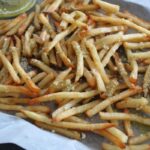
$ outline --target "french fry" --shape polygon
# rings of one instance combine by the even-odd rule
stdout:
[[[40,90],[34,83],[28,75],[20,65],[19,60],[19,58],[16,48],[12,48],[11,50],[13,58],[14,64],[15,67],[18,72],[28,86],[33,92],[38,93],[39,93]]]
[[[102,63],[104,67],[109,63],[110,59],[118,49],[120,47],[121,43],[117,43],[112,46],[112,47],[105,56],[102,61]]]
[[[42,62],[42,61],[35,59],[31,59],[30,64],[37,67],[45,72],[49,74],[50,73],[51,74],[52,72],[55,76],[56,75],[56,71],[51,68],[47,65]]]
[[[41,10],[40,6],[37,4],[35,7],[35,13],[34,20],[34,24],[36,29],[40,29],[41,28],[40,23],[38,19],[38,16]]]
[[[149,91],[150,82],[149,78],[150,74],[150,65],[149,65],[145,73],[144,78],[143,86],[144,96],[147,96]]]
[[[101,0],[93,0],[93,3],[99,6],[100,8],[108,13],[115,13],[119,12],[120,7],[117,5],[112,4],[105,2]]]
[[[128,120],[124,120],[124,127],[126,132],[129,138],[130,137],[134,136],[134,130],[133,132],[132,128],[131,124],[132,126],[131,121]],[[129,113],[128,109],[124,109],[125,114],[126,113]]]
[[[11,105],[14,104],[28,104],[29,100],[28,98],[14,98],[10,97],[12,98],[0,98],[0,103]],[[9,95],[8,94],[8,96],[9,96]]]
[[[19,28],[18,32],[18,35],[22,35],[28,27],[32,21],[34,17],[35,13],[33,12],[29,14],[25,22],[23,23],[25,24],[21,24],[23,25]]]
[[[130,139],[129,140],[129,144],[133,144],[131,145],[135,144],[139,144],[142,143],[146,141],[149,141],[150,137],[150,132],[147,132],[147,133],[139,135],[140,136],[133,137]]]
[[[139,110],[146,106],[148,104],[148,100],[147,99],[143,97],[139,98],[133,98],[127,97],[129,98],[126,98],[122,101],[117,103],[116,106],[118,109],[132,108],[136,108],[138,110],[139,108]]]
[[[143,144],[141,145],[130,145],[126,146],[125,150],[132,150],[130,149],[135,150],[139,150],[137,149],[144,150],[148,150],[150,146],[149,144]],[[103,142],[102,146],[104,150],[120,150],[122,149],[118,147],[110,144],[104,143]]]
[[[7,58],[8,57],[4,57],[6,56],[1,52],[0,53],[0,58],[5,68],[7,69],[14,81],[15,82],[19,84],[20,83],[20,79],[13,67]]]
[[[123,33],[122,32],[118,32],[120,33],[117,33],[105,36],[100,39],[96,41],[96,45],[97,49],[105,48],[105,44],[106,45],[108,46],[117,42],[121,42],[122,41],[122,37]]]
[[[73,69],[74,66],[71,61],[66,55],[61,46],[59,42],[55,47],[56,49],[56,54],[58,54],[63,62],[67,67],[72,67]]]
[[[17,22],[19,23],[10,30],[6,33],[7,36],[11,36],[17,33],[17,32],[22,25],[23,24],[25,23],[27,17],[26,13],[20,22]]]
[[[32,80],[34,83],[38,83],[39,82],[45,77],[46,77],[47,74],[44,72],[42,72],[38,74],[33,77]]]
[[[109,83],[109,79],[104,69],[104,67],[101,62],[98,55],[96,48],[92,40],[90,40],[86,42],[86,45],[89,50],[95,64],[95,65],[97,68],[102,77],[102,78],[106,84]]]
[[[31,100],[30,102],[31,104],[43,102],[50,101],[58,99],[62,98],[60,99],[81,99],[79,98],[84,99],[89,98],[94,96],[98,94],[98,91],[96,90],[91,90],[93,91],[81,92],[62,92],[54,93],[46,95],[39,97],[36,98]]]
[[[67,29],[60,33],[55,36],[52,42],[50,42],[49,46],[45,49],[43,50],[48,53],[48,52],[52,50],[53,46],[54,48],[58,42],[61,42],[59,41],[63,39],[77,28],[76,27],[75,25],[71,25],[71,26],[67,28]]]
[[[119,25],[125,25],[138,31],[144,33],[148,35],[150,35],[150,31],[149,30],[142,27],[126,19],[122,19],[114,17],[102,16],[91,16],[91,18],[95,21],[100,21],[112,24]]]
[[[33,25],[32,27],[31,25],[25,33],[25,37],[24,46],[24,55],[28,57],[31,57],[32,56],[32,52],[30,42],[32,34],[33,34],[34,29]]]
[[[110,27],[106,27],[92,28],[88,30],[87,36],[96,36],[102,34],[111,33],[124,30],[124,27],[122,26],[112,26]]]
[[[145,118],[134,114],[129,113],[131,114],[122,113],[118,113],[114,112],[116,113],[101,112],[99,114],[101,119],[104,120],[126,120],[133,121],[146,125],[148,125],[149,127],[150,123],[150,121],[149,123],[150,119],[149,118]]]
[[[78,123],[68,122],[52,122],[51,119],[41,114],[38,114],[34,112],[25,110],[20,111],[25,114],[25,115],[31,119],[35,120],[36,121],[42,122],[47,124],[50,125],[57,127],[59,127],[69,129],[74,129],[86,131],[100,130],[109,128],[114,126],[114,124],[109,123],[105,123],[89,124]]]
[[[83,54],[81,50],[80,46],[77,42],[73,41],[72,44],[73,47],[75,51],[77,58],[77,68],[76,71],[77,69],[76,74],[75,82],[76,82],[83,76],[84,68]]]
[[[59,7],[63,1],[64,0],[57,0],[53,1],[53,3],[43,12],[50,13],[56,11]]]
[[[42,90],[47,84],[51,83],[49,82],[51,81],[54,79],[54,75],[52,74],[48,74],[44,79],[43,77],[43,81],[42,79],[38,84],[38,85]]]
[[[19,16],[11,21],[8,25],[3,27],[0,31],[0,33],[1,35],[7,32],[12,28],[17,25],[20,21],[26,17],[26,14],[23,14]]]
[[[119,57],[120,56],[116,53],[113,57],[114,57],[115,61],[116,64],[119,72],[124,81],[128,86],[129,88],[133,88],[134,86],[129,80],[128,74],[126,70],[125,69],[124,65]]]
[[[21,96],[21,94],[29,96],[34,96],[34,94],[30,92],[30,90],[25,87],[21,86],[16,86],[8,85],[4,85],[0,84],[0,90],[1,94],[4,93],[8,94],[6,93],[8,93],[9,96],[9,92],[12,93],[20,94]]]
[[[71,116],[82,113],[93,107],[97,104],[98,104],[98,101],[92,101],[92,102],[76,107],[74,107],[65,111],[60,114],[59,114],[53,119],[56,121],[60,121]]]
[[[101,91],[105,92],[106,90],[106,88],[101,76],[96,68],[94,63],[92,61],[90,57],[86,56],[85,59],[89,66],[92,72],[95,77],[97,85],[97,87],[100,93],[100,91]]]
[[[121,17],[126,18],[141,26],[145,28],[150,29],[150,23],[141,19],[142,18],[139,18],[136,16],[127,11],[126,11],[122,13],[120,12],[118,12],[117,15]]]
[[[134,89],[128,89],[112,97],[110,97],[103,101],[99,103],[99,104],[92,108],[93,109],[88,110],[86,114],[90,117],[91,117],[97,113],[101,111],[110,105],[118,101],[120,101],[120,100],[125,98],[136,94],[141,92],[141,88],[138,87]]]
[[[138,50],[139,48],[139,50],[147,48],[150,48],[150,42],[146,42],[134,43],[125,42],[124,45],[127,49],[136,50]]]
[[[128,42],[135,42],[148,41],[149,39],[147,35],[145,34],[138,33],[135,33],[131,34],[127,34],[123,35],[122,39],[123,37],[123,41]]]
[[[81,137],[80,133],[76,131],[70,130],[65,129],[56,127],[49,125],[39,122],[36,122],[36,125],[44,129],[48,130],[53,131],[60,134],[73,139],[80,140],[81,138]]]
[[[96,81],[94,77],[90,71],[85,67],[84,66],[84,71],[83,75],[86,79],[88,83],[91,87],[95,87],[96,85]]]

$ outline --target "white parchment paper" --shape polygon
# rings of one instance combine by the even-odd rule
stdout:
[[[101,148],[100,146],[104,139],[102,137],[92,134],[88,134],[87,138],[86,139],[81,141],[81,142],[74,140],[69,139],[53,133],[42,130],[28,122],[24,120],[18,118],[14,116],[8,115],[0,112],[0,143],[15,143],[28,150],[100,150]],[[127,1],[119,0],[106,0],[109,2],[120,5],[122,10],[128,10],[138,16],[150,21],[150,0],[125,0]]]

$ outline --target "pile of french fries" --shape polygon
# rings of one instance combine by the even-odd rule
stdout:
[[[129,150],[150,150],[150,145],[143,142],[150,141],[150,133],[136,135],[133,130],[134,127],[132,122],[137,122],[145,125],[150,126],[150,119],[148,115],[150,112],[150,107],[148,98],[150,87],[150,23],[143,20],[126,11],[121,13],[119,6],[100,0],[44,0],[35,6],[35,11],[28,14],[25,13],[13,19],[5,20],[0,20],[0,110],[14,112],[17,116],[31,121],[41,128],[52,131],[71,138],[79,140],[86,138],[85,133],[87,131],[104,137],[115,145],[103,143],[102,148],[106,150],[118,150],[122,149]],[[99,120],[95,123],[85,120],[99,114]],[[148,117],[144,117],[137,113],[132,113],[131,110],[144,113]],[[51,106],[56,105],[55,110]],[[123,128],[119,127],[123,124]]]

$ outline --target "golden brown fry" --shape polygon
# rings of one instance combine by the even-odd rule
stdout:
[[[97,113],[103,110],[110,105],[118,101],[120,101],[120,100],[125,98],[136,94],[141,92],[141,88],[137,87],[134,89],[129,89],[118,94],[112,97],[107,98],[107,99],[101,102],[97,105],[91,109],[87,111],[87,115],[90,117],[91,117]]]
[[[148,104],[148,100],[147,99],[143,97],[139,98],[131,98],[130,97],[126,98],[126,99],[122,101],[117,103],[116,106],[118,109],[132,108],[136,108],[138,110],[142,109]]]
[[[11,50],[13,58],[14,65],[16,69],[22,78],[31,90],[36,93],[39,93],[40,90],[34,83],[28,75],[20,65],[19,58],[16,48],[12,48]]]
[[[95,65],[97,68],[99,72],[102,77],[102,78],[107,85],[109,83],[109,79],[104,69],[104,67],[101,62],[98,55],[97,50],[95,46],[93,41],[91,40],[90,40],[86,42],[86,45],[88,49],[89,50],[95,64]]]
[[[15,83],[16,82],[18,85],[20,83],[20,79],[13,67],[7,58],[8,57],[4,57],[6,56],[1,52],[0,53],[0,58],[5,68],[7,69],[11,76]]]
[[[58,45],[57,43],[55,47],[56,49],[56,54],[58,54],[63,62],[67,67],[72,67],[73,69],[74,66],[71,61],[66,55],[61,46],[59,42]]]
[[[55,76],[57,74],[55,70],[51,69],[48,65],[44,64],[42,61],[35,59],[31,59],[30,64],[37,67],[42,70],[49,74],[50,73],[51,74],[52,72]]]
[[[146,125],[148,125],[149,127],[150,123],[150,119],[149,118],[145,118],[134,114],[129,113],[131,114],[122,113],[116,112],[118,113],[114,112],[116,113],[101,112],[99,114],[101,119],[104,120],[126,120],[133,121]]]
[[[68,122],[52,122],[51,119],[46,116],[42,115],[43,114],[38,114],[34,112],[25,110],[20,111],[23,113],[31,119],[36,120],[34,121],[39,121],[53,126],[58,127],[70,129],[74,129],[86,131],[100,130],[109,128],[114,126],[114,124],[109,123],[105,123],[89,124],[78,123]]]
[[[144,33],[148,35],[150,35],[150,31],[149,30],[142,27],[126,19],[122,19],[114,17],[104,16],[91,16],[91,18],[95,21],[100,21],[112,24],[119,25],[125,25],[138,31]]]
[[[108,3],[101,0],[93,0],[93,3],[99,6],[100,8],[108,13],[115,13],[119,12],[120,6]]]
[[[73,139],[80,140],[81,138],[81,137],[80,133],[76,131],[70,130],[65,129],[56,127],[49,125],[39,122],[36,122],[35,124],[40,127],[44,129],[49,130],[53,132],[55,132],[65,136]]]
[[[139,145],[127,145],[125,149],[126,150],[140,150],[138,149],[143,150],[148,150],[150,146],[149,144],[143,144]],[[109,144],[105,143],[103,143],[102,146],[104,150],[122,150],[122,149],[114,145]]]
[[[55,117],[54,118],[55,121],[59,121],[64,120],[64,119],[74,115],[82,113],[93,107],[97,104],[98,104],[98,101],[92,101],[92,102],[76,107],[74,107],[63,112],[59,114]]]
[[[45,49],[43,50],[48,53],[50,51],[54,48],[52,47],[55,47],[58,42],[59,42],[72,32],[76,29],[76,26],[74,25],[69,26],[66,30],[65,30],[61,32],[54,37],[53,41],[50,42],[49,46]]]
[[[98,91],[96,90],[91,90],[93,91],[81,92],[62,92],[54,93],[46,95],[39,97],[36,98],[31,100],[30,102],[31,104],[43,102],[50,101],[58,99],[62,98],[60,99],[81,99],[79,98],[84,99],[89,98],[94,96],[98,94]]]
[[[147,132],[147,133],[139,135],[140,136],[133,137],[130,139],[129,140],[129,144],[138,144],[142,143],[146,141],[149,141],[150,137],[150,132]]]
[[[84,68],[84,74],[83,75],[86,79],[89,85],[89,86],[94,87],[96,86],[96,81],[94,77],[90,71],[85,67]]]
[[[72,45],[75,51],[77,58],[77,65],[75,82],[76,82],[83,76],[84,68],[83,54],[80,46],[75,40],[74,42],[73,40]]]

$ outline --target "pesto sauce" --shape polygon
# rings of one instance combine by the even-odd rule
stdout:
[[[0,17],[10,17],[15,16],[28,10],[35,4],[36,0],[0,0]]]

